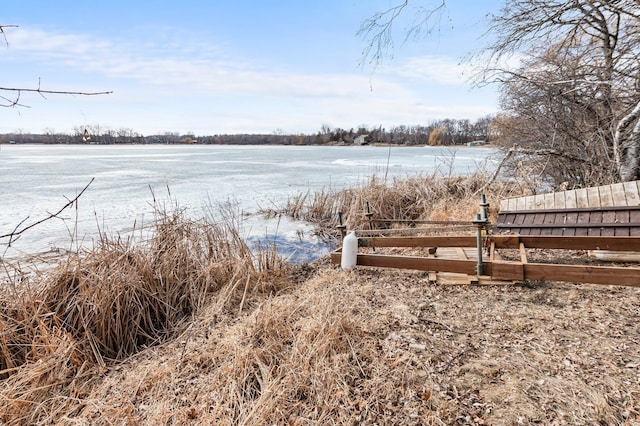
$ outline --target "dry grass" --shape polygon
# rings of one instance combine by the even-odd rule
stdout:
[[[411,358],[398,358],[384,347],[385,330],[393,320],[388,312],[372,316],[380,304],[372,296],[373,287],[356,284],[354,274],[346,283],[340,272],[326,271],[290,292],[264,301],[259,308],[239,317],[217,317],[214,323],[210,312],[203,312],[188,334],[175,342],[139,355],[135,363],[128,363],[108,377],[84,402],[91,401],[78,416],[95,424],[106,424],[114,418],[127,418],[147,424],[226,424],[230,425],[279,424],[443,424],[433,412],[432,385],[424,371],[410,369]]]
[[[214,297],[220,311],[243,302],[247,294],[277,290],[275,281],[265,284],[266,273],[280,275],[284,269],[273,252],[254,255],[232,227],[189,221],[180,213],[159,215],[152,240],[135,245],[128,241],[103,239],[95,250],[81,257],[70,257],[62,264],[29,285],[15,282],[4,290],[0,300],[0,374],[4,378],[0,392],[0,418],[3,422],[24,423],[40,423],[56,418],[53,409],[62,410],[61,400],[71,402],[81,394],[88,378],[98,370],[130,356],[145,348],[165,342],[186,326],[193,315]],[[57,399],[48,399],[52,393]]]
[[[247,309],[220,312],[213,303],[199,312],[182,335],[162,345],[150,348],[119,364],[110,367],[81,394],[53,415],[59,424],[229,424],[288,424],[299,425],[378,424],[382,425],[517,424],[638,424],[640,396],[637,313],[640,306],[640,290],[557,283],[495,287],[433,286],[424,273],[363,269],[346,272],[319,264],[311,277],[277,296],[253,298]]]
[[[361,187],[339,190],[326,189],[315,193],[301,193],[289,198],[286,204],[281,208],[264,211],[266,215],[284,214],[293,218],[319,224],[325,232],[338,226],[338,212],[342,213],[343,223],[349,229],[391,228],[402,222],[406,226],[413,226],[421,221],[471,221],[478,210],[479,195],[474,195],[486,185],[490,177],[485,173],[480,171],[468,176],[458,176],[442,177],[436,174],[425,176],[417,176],[404,179],[395,178],[386,183],[374,177]],[[513,191],[520,191],[515,186],[504,182],[496,181],[484,191],[489,201],[495,203],[492,213],[497,213],[497,201],[506,196],[511,196]],[[371,212],[371,221],[366,214]]]
[[[288,268],[271,252],[254,256],[231,227],[191,222],[178,214],[160,216],[154,239],[139,245],[106,240],[87,257],[71,259],[49,274],[7,288],[0,301],[0,360],[3,370],[0,385],[0,422],[7,424],[112,425],[154,424],[233,425],[276,424],[309,425],[375,424],[388,425],[638,424],[640,420],[639,289],[551,283],[485,287],[440,286],[430,282],[426,273],[366,268],[343,271],[323,262]],[[419,178],[387,186],[372,182],[363,188],[336,193],[369,202],[378,215],[402,217],[419,213],[401,213],[402,206],[446,206],[451,215],[459,209],[462,221],[477,210],[477,200],[463,201],[473,191],[465,188],[471,178],[453,178],[441,183]],[[318,216],[339,206],[333,194],[318,195]],[[379,210],[384,202],[395,203],[395,210]],[[428,200],[411,199],[412,194],[430,195]],[[349,217],[359,217],[364,209],[359,207]]]

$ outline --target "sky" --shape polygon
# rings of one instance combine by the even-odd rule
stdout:
[[[475,88],[469,81],[474,66],[462,60],[486,45],[487,14],[499,11],[500,0],[447,0],[447,9],[437,17],[437,26],[430,36],[405,40],[404,33],[416,13],[411,7],[397,22],[393,49],[378,68],[363,62],[362,53],[367,41],[357,34],[361,24],[373,14],[398,4],[401,0],[236,0],[230,1],[160,0],[152,1],[12,0],[2,2],[0,24],[5,26],[6,43],[0,45],[0,87],[89,92],[113,91],[100,96],[21,94],[19,101],[25,106],[0,109],[0,133],[66,133],[88,125],[114,129],[131,129],[144,135],[172,133],[203,135],[251,133],[313,134],[325,126],[348,129],[361,126],[390,128],[399,125],[426,125],[441,118],[475,119],[498,112],[497,87]],[[437,0],[414,0],[410,5],[437,5]],[[5,92],[0,95],[12,98],[12,93]]]

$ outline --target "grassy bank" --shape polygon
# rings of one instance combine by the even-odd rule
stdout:
[[[481,194],[485,194],[488,200],[493,203],[489,213],[495,218],[498,202],[501,198],[522,194],[522,189],[516,184],[498,181],[490,182],[489,176],[483,172],[477,172],[467,176],[443,177],[439,174],[435,174],[405,178],[392,178],[388,182],[375,176],[361,186],[345,189],[335,189],[329,188],[316,192],[299,193],[289,198],[284,205],[261,212],[268,216],[283,215],[317,224],[321,232],[330,233],[339,225],[339,212],[347,229],[382,229],[403,226],[416,227],[420,222],[431,221],[471,221],[477,212]]]
[[[435,286],[424,273],[360,268],[345,273],[323,259],[310,265],[291,266],[280,261],[273,250],[253,254],[229,221],[218,223],[191,221],[179,213],[159,214],[152,240],[134,245],[124,240],[104,238],[95,250],[80,258],[70,258],[45,274],[21,279],[15,276],[0,297],[0,422],[7,424],[93,424],[102,425],[159,424],[287,424],[298,425],[325,424],[633,424],[640,419],[637,408],[640,403],[638,320],[640,289],[535,282],[503,287]],[[444,178],[420,177],[383,183],[375,179],[359,188],[302,194],[270,212],[318,222],[333,233],[339,210],[349,228],[368,227],[366,204],[377,219],[428,220],[469,220],[478,209],[478,192],[488,181],[484,176]],[[493,183],[487,191],[490,203],[515,190],[502,183]]]

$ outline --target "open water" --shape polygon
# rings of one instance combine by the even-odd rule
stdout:
[[[248,239],[276,238],[281,246],[282,254],[294,261],[306,261],[327,251],[328,247],[310,238],[310,225],[286,220],[270,221],[253,214],[261,208],[279,206],[290,196],[303,192],[355,186],[366,183],[374,174],[380,178],[405,177],[436,172],[444,175],[470,173],[481,167],[491,170],[494,166],[496,151],[490,148],[406,147],[249,146],[185,145],[117,145],[95,146],[65,145],[5,145],[0,145],[0,235],[10,233],[21,223],[28,225],[56,212],[93,180],[75,208],[65,210],[58,219],[49,220],[27,231],[8,248],[5,239],[0,239],[0,257],[20,256],[59,250],[77,250],[79,244],[90,248],[100,232],[112,235],[132,233],[132,229],[141,229],[153,220],[153,201],[169,207],[177,205],[194,218],[206,217],[221,204],[226,204],[242,214],[242,231]]]

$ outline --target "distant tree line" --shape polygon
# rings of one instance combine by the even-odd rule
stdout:
[[[378,144],[409,145],[461,145],[476,141],[488,141],[493,118],[486,116],[473,122],[467,119],[446,119],[433,121],[428,125],[401,125],[386,129],[381,126],[370,128],[363,125],[348,130],[323,124],[318,132],[313,134],[289,134],[279,131],[269,134],[243,134],[195,135],[192,131],[185,134],[174,132],[145,136],[129,128],[112,129],[107,126],[98,125],[76,126],[71,133],[56,132],[52,129],[45,129],[39,134],[33,134],[20,131],[0,135],[0,143],[76,144],[202,144],[247,145],[349,145]]]

